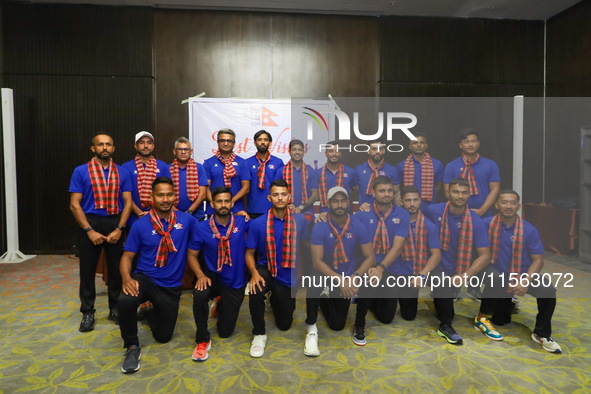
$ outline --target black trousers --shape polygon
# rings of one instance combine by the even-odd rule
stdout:
[[[139,282],[139,295],[135,297],[121,293],[118,303],[120,329],[125,349],[132,345],[139,345],[137,321],[137,309],[140,304],[149,300],[153,305],[153,311],[149,313],[147,319],[154,338],[157,342],[166,343],[172,338],[177,319],[180,299],[182,292],[181,287],[168,288],[156,285],[149,277],[141,273],[133,273],[132,278]]]
[[[408,321],[416,319],[418,305],[418,297],[419,289],[410,287],[400,287],[388,286],[396,283],[397,277],[406,277],[406,285],[408,283],[410,276],[392,274],[385,271],[379,285],[376,289],[376,298],[370,303],[370,309],[374,314],[377,320],[384,324],[390,324],[394,318],[398,304],[400,304],[400,311],[403,319]],[[402,283],[402,279],[398,282]]]
[[[484,290],[481,305],[480,312],[492,316],[491,320],[493,324],[500,326],[507,324],[511,322],[511,312],[515,306],[512,301],[513,293],[507,293],[509,278],[509,273],[505,273],[503,281],[499,272],[493,267],[489,268],[493,272],[492,281],[487,277],[487,285]],[[550,337],[552,332],[551,321],[556,305],[556,290],[550,281],[549,286],[543,286],[542,282],[539,283],[540,286],[529,286],[527,293],[536,298],[538,307],[538,312],[535,325],[533,332],[542,337]]]
[[[257,213],[247,212],[251,220],[252,219],[256,219],[261,216],[265,214],[266,213]]]
[[[457,288],[452,285],[448,284],[446,279],[440,286],[433,288],[432,294],[437,315],[441,325],[451,325],[455,315],[454,304],[455,293]],[[431,276],[437,276],[441,278],[443,271],[438,266],[431,272]],[[450,277],[446,273],[445,277]]]
[[[262,287],[262,291],[256,290],[256,294],[249,294],[249,307],[253,326],[252,335],[263,335],[266,333],[265,324],[265,294],[270,291],[272,292],[270,299],[277,327],[282,331],[286,331],[291,327],[293,320],[293,316],[296,306],[296,299],[291,297],[291,287],[286,286],[278,280],[272,276],[267,266],[257,265],[257,270],[266,283]]]
[[[219,296],[221,297],[217,304],[218,318],[217,326],[218,334],[221,338],[227,338],[233,333],[244,297],[244,287],[238,289],[232,288],[224,284],[215,273],[209,271],[205,273],[210,279],[212,283],[204,290],[200,291],[196,288],[193,292],[193,311],[195,322],[197,328],[196,335],[196,343],[208,342],[211,338],[208,328],[208,317],[209,313],[208,302]]]
[[[80,310],[82,313],[95,312],[94,306],[96,297],[95,279],[97,267],[101,252],[104,247],[108,274],[107,287],[108,285],[108,299],[109,309],[114,309],[117,305],[117,300],[121,291],[121,278],[119,266],[123,251],[124,236],[122,235],[116,244],[111,244],[106,241],[99,245],[94,245],[89,239],[87,234],[83,229],[79,229],[78,236],[78,240],[80,260],[80,284],[79,295],[81,302]],[[120,215],[102,216],[87,214],[86,217],[91,227],[97,232],[105,236],[107,236],[118,227]]]

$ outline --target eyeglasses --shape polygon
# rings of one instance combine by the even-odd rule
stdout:
[[[235,140],[224,139],[220,139],[219,138],[218,143],[235,143]]]
[[[176,148],[177,151],[182,152],[188,152],[192,149],[190,148]]]

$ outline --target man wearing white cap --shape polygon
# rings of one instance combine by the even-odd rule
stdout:
[[[132,178],[132,201],[133,199],[132,211],[127,222],[128,229],[141,217],[150,212],[151,205],[150,196],[152,183],[157,177],[164,176],[171,178],[169,168],[167,164],[160,160],[156,160],[152,155],[154,148],[154,138],[152,134],[146,131],[141,131],[135,135],[135,148],[137,153],[134,159],[127,162],[122,165],[130,174]]]

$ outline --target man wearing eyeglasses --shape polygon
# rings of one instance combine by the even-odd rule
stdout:
[[[235,154],[233,151],[236,139],[236,135],[234,131],[230,129],[221,129],[217,134],[218,150],[215,155],[204,161],[204,166],[206,170],[209,181],[209,188],[207,191],[207,197],[208,201],[212,202],[211,191],[217,187],[226,187],[230,189],[232,193],[232,200],[233,204],[232,213],[236,213],[244,210],[244,203],[243,198],[249,193],[250,187],[250,174],[245,160]],[[212,205],[207,204],[206,211],[207,216],[213,215],[214,211]]]

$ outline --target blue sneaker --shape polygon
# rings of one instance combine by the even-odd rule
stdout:
[[[482,332],[486,336],[490,339],[497,341],[503,340],[503,336],[499,332],[495,330],[494,326],[491,323],[486,317],[482,317],[481,319],[475,318],[474,328]]]
[[[463,344],[463,340],[461,336],[455,331],[451,325],[440,325],[437,330],[437,334],[440,336],[445,338],[448,342],[452,344],[459,345]]]

